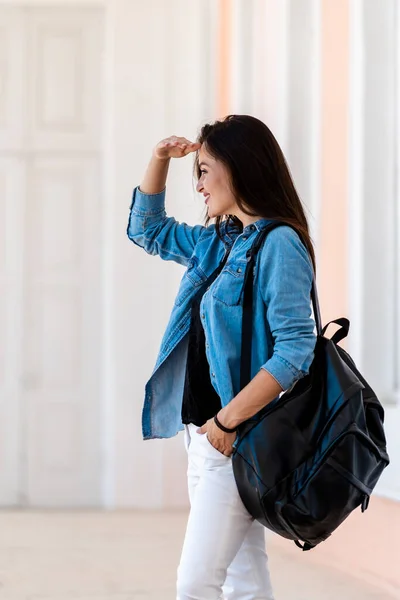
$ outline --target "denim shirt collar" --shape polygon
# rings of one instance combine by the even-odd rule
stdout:
[[[243,233],[250,234],[255,231],[260,232],[264,230],[269,224],[273,222],[273,219],[262,218],[249,225],[244,228],[242,232],[236,224],[230,220],[226,220],[221,223],[220,229],[223,240],[226,247],[231,248],[237,236]]]

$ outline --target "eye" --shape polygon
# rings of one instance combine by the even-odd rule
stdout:
[[[206,170],[200,170],[201,177],[204,173],[205,174],[208,172]]]

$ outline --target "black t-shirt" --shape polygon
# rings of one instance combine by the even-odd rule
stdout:
[[[200,314],[200,303],[206,290],[216,278],[225,264],[225,259],[198,292],[192,302],[188,349],[182,408],[182,423],[187,424],[192,423],[200,427],[221,409],[221,401],[210,380],[210,369],[205,350],[205,335]]]

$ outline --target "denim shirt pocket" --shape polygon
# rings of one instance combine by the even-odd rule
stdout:
[[[242,300],[244,280],[247,264],[246,260],[240,260],[236,259],[228,262],[212,286],[213,290],[212,293],[214,298],[228,306],[235,306],[240,304]]]
[[[175,306],[181,306],[187,299],[189,297],[194,294],[197,289],[206,282],[207,276],[199,266],[199,261],[197,257],[193,256],[188,263],[187,269],[181,281],[179,289],[175,301]]]

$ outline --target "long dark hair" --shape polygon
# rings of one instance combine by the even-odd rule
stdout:
[[[257,118],[247,115],[229,115],[223,119],[203,126],[197,140],[213,158],[221,162],[227,167],[236,201],[240,209],[246,214],[281,221],[295,228],[309,252],[315,272],[316,263],[314,250],[304,209],[296,190],[287,164],[281,148],[269,128]],[[244,227],[236,216],[226,215],[240,230]],[[220,235],[220,226],[224,217],[218,216],[215,223],[218,235]],[[199,180],[200,176],[198,153],[195,162],[195,174]],[[207,216],[204,224],[209,224],[211,218]]]

